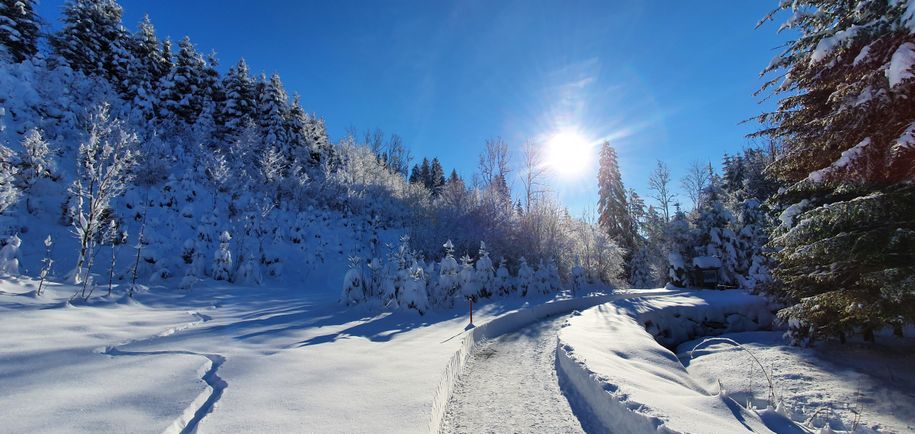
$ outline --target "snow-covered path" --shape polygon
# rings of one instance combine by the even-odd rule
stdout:
[[[561,315],[526,327],[483,344],[471,355],[456,385],[445,416],[442,431],[446,433],[519,432],[540,432],[561,433],[584,432],[567,399],[560,389],[555,368],[555,351],[557,334],[567,316]]]

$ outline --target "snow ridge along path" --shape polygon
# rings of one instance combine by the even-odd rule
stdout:
[[[608,302],[632,298],[671,295],[683,292],[679,289],[665,289],[633,290],[612,294],[603,294],[572,298],[558,299],[544,303],[527,306],[507,312],[469,330],[463,337],[461,346],[452,356],[451,360],[445,368],[433,397],[432,410],[428,432],[440,432],[443,428],[443,423],[454,388],[464,371],[465,365],[474,351],[481,343],[518,330],[526,326],[540,321],[550,316],[566,314]]]
[[[582,425],[560,388],[555,367],[556,359],[555,349],[558,331],[566,319],[566,315],[545,320],[479,345],[470,358],[454,389],[443,424],[442,432],[530,432],[575,433],[584,432]]]

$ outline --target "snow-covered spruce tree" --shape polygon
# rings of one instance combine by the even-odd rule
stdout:
[[[249,72],[248,67],[244,59],[240,59],[238,63],[230,68],[223,79],[222,87],[225,93],[225,102],[222,106],[223,134],[230,142],[249,124],[254,122],[256,106],[256,98],[254,94],[254,84]]]
[[[204,87],[206,61],[186,36],[179,44],[179,50],[175,59],[174,65],[169,73],[160,80],[158,99],[161,105],[158,115],[163,119],[173,119],[190,125],[196,122],[203,108],[205,85]]]
[[[705,191],[695,221],[695,231],[694,258],[701,257],[712,257],[720,259],[721,267],[719,272],[720,282],[729,285],[737,285],[738,268],[737,237],[732,228],[735,223],[733,216],[723,203],[723,194],[719,186],[719,180],[713,176],[710,185]]]
[[[599,197],[598,202],[599,224],[621,248],[625,249],[627,266],[632,253],[635,247],[635,233],[626,198],[626,190],[623,185],[619,169],[616,150],[606,141],[601,145],[600,158],[600,165],[598,175],[598,189]]]
[[[527,262],[526,258],[522,256],[519,261],[519,267],[517,275],[517,288],[521,295],[524,296],[531,292],[534,287],[534,272]]]
[[[492,261],[486,248],[485,242],[481,242],[475,267],[476,271],[476,279],[479,296],[486,298],[490,297],[496,292],[494,271]]]
[[[292,151],[288,145],[286,130],[286,119],[288,107],[288,98],[281,80],[278,74],[274,73],[265,84],[264,91],[258,94],[257,107],[258,111],[257,118],[264,147],[276,149],[286,160],[292,160]]]
[[[96,75],[108,79],[116,88],[121,89],[128,84],[128,65],[132,63],[131,54],[127,47],[128,35],[121,23],[122,7],[114,0],[72,0],[67,3],[62,14],[63,27],[55,34],[50,37],[51,46],[73,69],[89,75]]]
[[[41,21],[35,11],[35,0],[0,0],[0,53],[4,47],[13,62],[21,62],[34,56],[38,51],[38,43],[41,27]]]
[[[460,289],[461,285],[459,274],[461,270],[453,255],[454,251],[453,244],[450,239],[443,245],[445,252],[445,256],[440,260],[438,270],[438,278],[436,286],[436,293],[432,300],[434,304],[445,307],[451,307]]]
[[[367,298],[365,280],[363,269],[364,266],[360,257],[356,256],[348,257],[348,269],[344,276],[343,283],[343,287],[340,301],[346,305],[352,305],[364,302]]]
[[[218,248],[214,254],[212,270],[212,276],[214,280],[223,280],[227,281],[231,280],[233,267],[232,262],[232,255],[229,244],[232,238],[228,231],[223,231],[219,238],[219,244]]]
[[[629,283],[634,288],[652,288],[656,286],[654,279],[654,274],[648,252],[648,247],[643,245],[637,248],[630,263],[630,270]]]
[[[514,292],[514,285],[508,268],[506,259],[502,257],[495,274],[495,289],[500,296],[506,296]]]
[[[587,273],[581,265],[580,257],[576,257],[575,264],[572,268],[570,273],[571,277],[572,288],[573,294],[577,294],[585,288],[587,284]]]
[[[461,293],[463,297],[474,300],[478,299],[479,293],[479,286],[477,283],[476,274],[471,257],[468,255],[464,255],[460,258],[461,264],[461,270],[459,274],[459,277],[461,285]]]
[[[548,268],[541,258],[533,275],[533,284],[531,291],[536,294],[548,294],[551,288],[549,283],[550,277]]]
[[[763,72],[779,74],[762,88],[781,98],[776,111],[759,116],[761,125],[772,125],[756,134],[768,136],[781,147],[769,171],[790,186],[773,199],[778,206],[795,210],[772,241],[778,265],[774,272],[778,284],[774,290],[794,305],[780,312],[780,317],[789,321],[795,342],[860,333],[867,339],[886,326],[901,334],[905,325],[915,322],[915,108],[915,32],[915,3],[899,1],[869,0],[830,1],[825,0],[783,1],[765,20],[784,10],[792,16],[781,28],[799,33]]]
[[[137,136],[132,132],[127,130],[121,120],[111,117],[108,104],[103,104],[88,117],[86,128],[89,137],[80,145],[76,171],[76,177],[69,188],[70,203],[75,235],[79,241],[79,254],[76,266],[70,277],[74,283],[84,283],[89,271],[85,267],[89,258],[94,256],[99,231],[103,229],[110,210],[109,205],[112,199],[120,195],[126,188],[132,176],[131,171],[138,155],[134,149],[137,143]],[[82,296],[85,296],[85,285]]]
[[[687,219],[684,213],[678,209],[673,218],[667,226],[665,236],[667,243],[668,270],[667,281],[673,285],[679,287],[688,287],[690,282],[687,265],[692,263],[692,257],[693,235]]]
[[[769,236],[772,226],[762,204],[755,198],[745,200],[738,204],[739,212],[737,219],[737,275],[741,287],[749,289],[755,289],[757,285],[764,284],[770,280],[769,259],[766,255],[765,245],[769,242]]]
[[[430,165],[430,169],[429,178],[427,186],[434,196],[438,196],[445,184],[445,179],[444,170],[438,158],[433,158]]]
[[[132,103],[135,110],[147,120],[155,116],[156,109],[160,104],[158,97],[160,80],[171,70],[171,61],[162,50],[153,25],[147,14],[138,26],[137,32],[133,34],[132,40],[128,46],[132,53],[134,62],[130,65],[129,84],[126,94],[126,99]]]
[[[429,309],[429,304],[427,290],[427,282],[425,275],[424,264],[419,260],[413,258],[412,262],[407,270],[402,289],[399,295],[399,305],[408,309],[414,309],[422,315]]]

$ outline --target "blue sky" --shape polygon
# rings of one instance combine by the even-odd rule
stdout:
[[[647,196],[647,178],[657,158],[669,164],[677,181],[691,160],[718,162],[724,152],[737,152],[750,143],[743,137],[755,127],[738,124],[765,109],[752,94],[762,82],[758,75],[782,41],[772,24],[754,31],[755,24],[776,2],[623,0],[619,1],[359,1],[123,0],[125,25],[132,30],[147,12],[161,36],[176,40],[187,34],[202,52],[217,51],[222,71],[243,56],[253,71],[280,74],[290,94],[299,92],[305,109],[325,117],[332,139],[340,138],[348,127],[376,128],[399,134],[417,158],[438,156],[447,170],[455,168],[468,179],[476,169],[477,157],[488,137],[500,136],[517,150],[526,139],[540,143],[560,129],[575,128],[590,140],[609,138],[619,151],[624,183]],[[596,163],[575,179],[555,177],[549,185],[574,214],[594,205],[597,194]],[[55,27],[63,1],[42,0],[39,12]]]

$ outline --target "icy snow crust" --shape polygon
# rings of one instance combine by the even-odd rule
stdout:
[[[691,378],[675,354],[656,341],[656,336],[667,345],[674,345],[694,336],[718,334],[727,330],[751,330],[766,326],[773,320],[765,299],[737,291],[697,291],[688,294],[651,298],[634,298],[596,306],[570,318],[567,326],[560,331],[556,349],[559,374],[570,386],[571,394],[584,403],[601,426],[612,427],[615,433],[696,432],[712,433],[769,432],[776,426],[778,432],[791,432],[796,428],[777,414],[765,414],[765,420],[757,413],[746,410],[733,400],[699,384]]]

